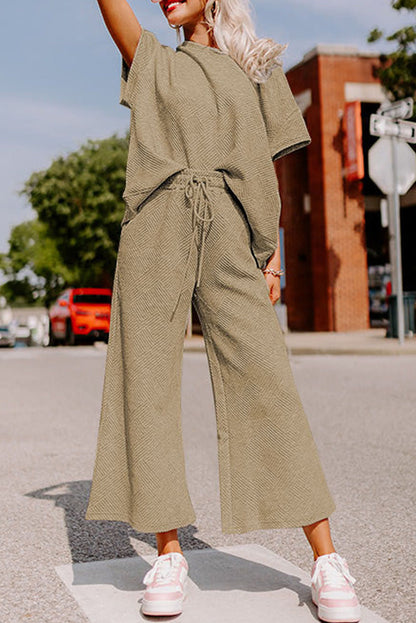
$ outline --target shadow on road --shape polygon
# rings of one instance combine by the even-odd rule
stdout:
[[[71,586],[101,586],[110,585],[121,591],[136,591],[144,588],[140,580],[150,567],[150,563],[137,554],[130,541],[131,537],[147,544],[157,550],[155,534],[137,532],[126,522],[89,520],[85,520],[91,481],[78,481],[63,482],[24,494],[35,499],[54,502],[55,508],[63,509],[66,529],[73,564],[72,568],[73,572]],[[197,531],[196,526],[190,525],[178,529],[179,537],[184,550],[189,552],[187,556],[190,563],[190,578],[201,591],[226,591],[237,590],[251,592],[275,591],[286,588],[297,594],[298,606],[307,606],[312,616],[316,620],[315,608],[310,601],[310,588],[298,577],[257,561],[248,559],[243,556],[218,550],[194,536]],[[129,557],[131,561],[116,560]],[[208,550],[206,553],[191,550]],[[77,564],[86,562],[94,564],[89,565]]]
[[[144,533],[136,531],[127,523],[116,521],[85,520],[85,516],[91,483],[90,479],[78,481],[64,482],[34,491],[26,493],[26,496],[42,500],[53,501],[56,508],[63,508],[68,540],[73,562],[88,562],[137,556],[136,552],[130,542],[130,537],[143,542],[158,550],[154,533]],[[198,531],[194,525],[178,528],[179,540],[186,545],[186,549],[199,549],[212,548],[208,544],[193,535]]]

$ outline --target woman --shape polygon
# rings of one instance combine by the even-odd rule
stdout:
[[[143,580],[146,585],[141,612],[151,615],[180,614],[188,568],[178,540],[177,528],[196,521],[186,482],[181,430],[181,377],[184,334],[191,300],[196,307],[202,325],[214,394],[217,426],[222,532],[243,533],[251,530],[302,526],[313,551],[312,597],[324,621],[359,621],[360,609],[345,560],[333,549],[328,518],[335,508],[290,367],[282,333],[273,305],[280,296],[280,252],[278,246],[280,202],[273,160],[310,143],[310,137],[284,75],[279,57],[284,46],[255,36],[247,0],[160,0],[159,5],[170,27],[183,30],[184,40],[175,50],[160,43],[154,34],[141,26],[126,0],[98,0],[106,25],[122,55],[121,103],[131,109],[130,141],[124,197],[126,208],[122,223],[113,290],[111,320],[95,466],[86,519],[126,521],[139,532],[156,532],[158,556]]]

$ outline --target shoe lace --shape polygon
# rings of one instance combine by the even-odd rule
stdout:
[[[351,585],[355,584],[356,580],[350,573],[346,560],[337,554],[336,556],[320,557],[317,560],[312,576],[312,583],[316,583],[320,570],[323,573],[325,582],[329,582],[333,585],[340,586],[344,585],[346,579]]]
[[[176,569],[180,565],[180,560],[179,556],[165,555],[167,556],[159,556],[152,567],[145,575],[143,579],[143,583],[147,585],[151,583],[153,580],[158,581],[169,581],[171,575]]]

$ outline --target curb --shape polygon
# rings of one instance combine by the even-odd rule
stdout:
[[[405,355],[410,356],[416,356],[416,347],[412,349],[400,348],[389,349],[377,348],[335,348],[327,347],[329,348],[297,347],[287,347],[289,355],[356,355],[379,356]]]
[[[383,338],[388,342],[382,343],[374,344],[374,338],[364,338],[359,343],[351,344],[346,343],[342,344],[337,343],[337,338],[333,339],[333,342],[325,345],[313,345],[291,344],[291,338],[290,334],[284,334],[286,348],[288,356],[305,355],[351,355],[384,356],[416,356],[416,338],[406,342],[401,346],[398,345],[398,340]],[[184,339],[184,352],[206,352],[203,336],[198,335],[194,337]],[[96,342],[95,347],[100,350],[107,350],[107,345],[100,342]],[[296,334],[296,341],[299,341],[299,334]]]
[[[290,335],[285,334],[285,342],[288,355],[356,355],[379,356],[385,355],[390,356],[416,355],[416,339],[411,342],[405,342],[402,347],[398,345],[398,340],[388,339],[388,342],[384,343],[374,344],[374,338],[371,339],[371,344],[366,344],[365,337],[360,344],[352,345],[347,344],[343,345],[337,344],[335,338],[333,344],[321,345],[314,346],[310,345],[295,344],[291,345]],[[184,343],[184,351],[191,352],[205,352],[205,344],[202,336],[197,336],[190,338],[185,338]],[[299,335],[295,337],[298,339]]]
[[[202,336],[198,336],[190,338],[185,338],[184,343],[184,351],[191,352],[205,352],[205,344],[204,340]]]

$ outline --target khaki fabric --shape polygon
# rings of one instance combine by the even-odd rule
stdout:
[[[329,516],[336,509],[325,479],[316,446],[293,377],[280,325],[269,295],[267,283],[250,248],[251,232],[242,204],[229,190],[224,172],[185,168],[165,179],[142,203],[136,215],[122,224],[114,282],[110,328],[95,465],[86,519],[126,521],[139,532],[161,532],[193,523],[197,518],[187,487],[181,423],[181,386],[184,334],[191,300],[195,304],[203,329],[214,395],[217,429],[222,532],[241,533],[259,529],[301,527]]]
[[[94,470],[86,519],[124,521],[140,532],[158,532],[184,526],[197,520],[187,486],[181,424],[181,383],[184,337],[189,308],[193,300],[202,324],[214,394],[217,427],[222,531],[226,533],[242,533],[257,529],[303,526],[328,516],[335,509],[306,416],[294,382],[280,325],[269,295],[266,281],[260,269],[277,246],[281,202],[272,160],[309,143],[310,137],[281,68],[277,68],[265,84],[254,84],[227,53],[187,40],[175,49],[160,44],[153,32],[143,30],[131,68],[123,62],[120,102],[131,109],[131,130],[124,196],[126,208],[122,221],[113,290],[110,329]]]
[[[170,175],[186,167],[207,170],[222,171],[228,187],[242,205],[252,233],[251,247],[259,267],[263,267],[278,245],[278,229],[281,206],[277,181],[272,160],[308,144],[310,138],[301,113],[293,96],[281,67],[275,68],[266,83],[258,84],[253,82],[239,65],[227,54],[217,49],[191,41],[184,41],[175,49],[161,44],[151,31],[143,29],[131,67],[122,62],[120,103],[131,109],[131,134],[124,195],[126,210],[123,221],[130,219],[140,207],[141,203]]]

